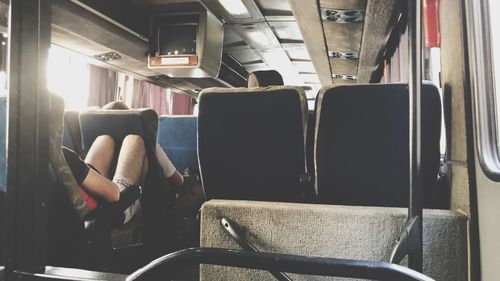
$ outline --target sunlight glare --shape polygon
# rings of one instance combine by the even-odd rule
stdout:
[[[62,97],[65,102],[65,109],[70,110],[81,111],[87,107],[87,101],[89,94],[89,70],[87,60],[84,56],[58,46],[52,45],[49,51],[48,66],[48,90]]]

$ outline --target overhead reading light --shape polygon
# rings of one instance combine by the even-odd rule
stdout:
[[[218,0],[219,2],[229,14],[236,19],[246,19],[251,18],[250,12],[248,10],[242,1],[243,0]]]
[[[252,42],[258,45],[262,46],[266,46],[271,45],[271,43],[267,35],[262,32],[261,30],[254,28],[248,28],[246,32],[246,34]]]

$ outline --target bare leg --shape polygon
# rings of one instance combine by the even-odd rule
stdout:
[[[124,138],[121,149],[119,154],[118,161],[116,169],[115,176],[121,176],[126,178],[135,184],[139,185],[143,184],[144,177],[147,173],[147,158],[143,138],[137,135],[129,135]]]
[[[118,188],[116,184],[111,181],[95,171],[90,169],[88,174],[81,184],[84,189],[88,191],[92,194],[100,198],[104,199],[108,202],[117,202],[120,198],[120,193]]]
[[[113,160],[115,147],[115,141],[111,136],[107,135],[103,135],[96,138],[91,147],[85,159],[85,162],[90,164],[94,167],[105,177],[109,179],[110,177],[109,173],[111,164]]]

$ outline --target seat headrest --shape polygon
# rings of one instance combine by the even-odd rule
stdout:
[[[259,87],[275,86],[279,86],[284,85],[283,79],[280,73],[274,70],[269,70],[265,71],[255,71],[249,74],[248,79],[248,88]]]

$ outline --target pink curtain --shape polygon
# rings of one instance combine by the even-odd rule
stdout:
[[[118,83],[117,74],[115,71],[110,70],[89,64],[89,95],[87,103],[88,106],[99,106],[101,107],[106,104],[117,99],[116,93],[117,91],[117,81]]]
[[[172,91],[171,100],[172,106],[170,114],[175,115],[189,115],[193,114],[193,106],[194,108],[193,99],[189,96],[184,94],[180,94],[173,92]]]
[[[168,93],[168,91],[161,87],[144,81],[134,80],[134,92],[132,100],[132,108],[151,108],[156,111],[159,116],[168,114],[171,115],[189,115],[193,113],[193,106],[192,99],[190,96],[173,92]]]
[[[151,108],[156,111],[158,115],[164,115],[169,113],[168,108],[167,94],[165,89],[158,86],[144,81],[134,80],[134,94],[132,100],[132,108]]]

